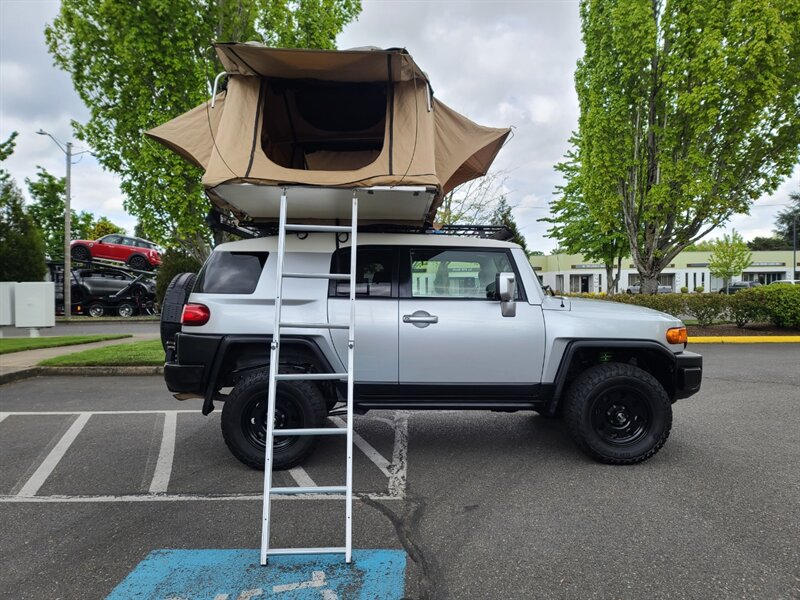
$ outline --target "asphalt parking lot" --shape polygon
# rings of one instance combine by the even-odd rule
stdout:
[[[800,598],[800,345],[695,346],[706,358],[702,393],[676,404],[672,436],[662,451],[649,462],[632,467],[610,467],[591,462],[575,449],[562,424],[525,413],[423,413],[372,412],[356,421],[355,488],[362,498],[354,506],[354,547],[405,551],[407,557],[404,595],[409,598]],[[228,453],[219,432],[219,412],[203,418],[195,401],[174,402],[158,377],[63,377],[29,379],[0,387],[0,564],[0,596],[12,598],[104,598],[154,549],[251,549],[259,546],[262,475],[241,465]],[[280,499],[274,503],[274,544],[295,546],[339,545],[343,528],[341,499]],[[302,468],[276,475],[276,485],[341,485],[344,461],[340,444],[331,438]],[[281,598],[324,597],[298,594],[275,595]]]

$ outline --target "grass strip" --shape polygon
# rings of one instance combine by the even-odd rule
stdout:
[[[100,335],[62,336],[30,338],[0,338],[0,355],[9,353],[25,351],[46,348],[75,345],[133,337],[129,334],[106,334]]]
[[[65,355],[45,360],[39,363],[40,366],[160,366],[164,364],[164,351],[159,339],[108,346]]]

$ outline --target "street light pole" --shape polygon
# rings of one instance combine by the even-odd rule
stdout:
[[[797,271],[797,225],[798,215],[795,213],[793,221],[793,247],[792,270],[792,280],[798,280]]]
[[[64,312],[65,319],[69,320],[71,317],[71,172],[72,150],[72,142],[66,142],[66,159],[65,198],[65,209],[64,222],[65,226],[64,245],[64,280],[63,284]]]
[[[64,222],[65,226],[64,237],[63,297],[64,307],[64,315],[66,319],[71,319],[71,255],[70,251],[71,235],[71,167],[73,154],[72,150],[73,146],[71,141],[66,143],[66,148],[62,147],[58,140],[49,133],[41,129],[35,133],[41,135],[45,135],[51,138],[66,156],[65,199],[65,207]]]

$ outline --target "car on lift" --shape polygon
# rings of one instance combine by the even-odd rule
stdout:
[[[112,315],[127,317],[143,314],[155,314],[156,310],[155,282],[142,273],[137,275],[118,268],[104,267],[100,268],[85,268],[73,270],[71,282],[73,314],[86,314],[93,317]]]
[[[86,264],[94,259],[102,259],[122,262],[133,269],[142,271],[156,269],[161,265],[161,258],[159,248],[155,243],[141,238],[126,236],[118,234],[110,234],[95,240],[72,240],[70,254],[73,260]]]

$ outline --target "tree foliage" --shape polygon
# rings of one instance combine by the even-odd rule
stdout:
[[[0,281],[42,281],[46,272],[44,244],[40,232],[31,216],[26,212],[21,191],[10,177],[5,177],[0,183]]]
[[[126,233],[125,229],[113,223],[106,216],[101,216],[93,223],[89,235],[87,239],[98,239],[106,235],[113,234],[124,234]]]
[[[792,248],[791,243],[787,243],[783,238],[775,236],[776,237],[764,237],[758,236],[747,242],[748,248],[752,251],[772,251],[791,250]]]
[[[739,233],[733,230],[730,236],[724,234],[722,238],[715,240],[712,254],[709,259],[708,268],[711,275],[723,279],[724,287],[728,286],[731,278],[738,275],[752,263],[752,256],[745,241]]]
[[[200,184],[200,171],[169,150],[145,139],[142,132],[172,119],[208,99],[214,76],[223,69],[210,47],[212,40],[261,41],[275,46],[333,48],[337,33],[360,12],[360,0],[170,0],[142,0],[135,2],[99,2],[95,0],[63,0],[59,14],[45,32],[48,45],[57,65],[71,75],[74,86],[91,113],[87,123],[72,123],[78,138],[90,144],[103,167],[120,175],[126,209],[138,218],[151,239],[163,245],[182,245],[201,259],[207,252],[208,230],[202,219],[210,207]]]
[[[551,216],[539,220],[553,225],[548,231],[548,237],[557,240],[561,251],[572,254],[581,254],[590,260],[602,262],[605,266],[609,293],[617,292],[622,260],[629,252],[629,244],[621,227],[622,213],[615,196],[607,194],[597,194],[586,186],[582,186],[580,153],[581,147],[579,137],[574,134],[570,140],[572,148],[566,155],[566,159],[555,167],[564,177],[564,184],[556,188],[557,198],[550,203]]]
[[[580,12],[585,53],[576,70],[576,85],[580,106],[577,179],[583,196],[589,198],[614,198],[645,291],[654,291],[658,275],[680,251],[738,213],[747,212],[753,200],[776,189],[800,159],[800,12],[800,0],[730,0],[722,3],[715,0],[581,0]]]
[[[529,253],[525,239],[520,231],[512,213],[512,208],[505,196],[502,195],[494,210],[490,222],[493,225],[501,225],[507,228],[512,235],[511,242],[520,245],[527,255]]]
[[[794,224],[797,223],[798,230],[800,230],[800,192],[795,192],[790,194],[790,206],[778,213],[775,223],[775,233],[786,242],[790,250],[793,246]],[[797,232],[798,244],[800,244],[800,232]]]

